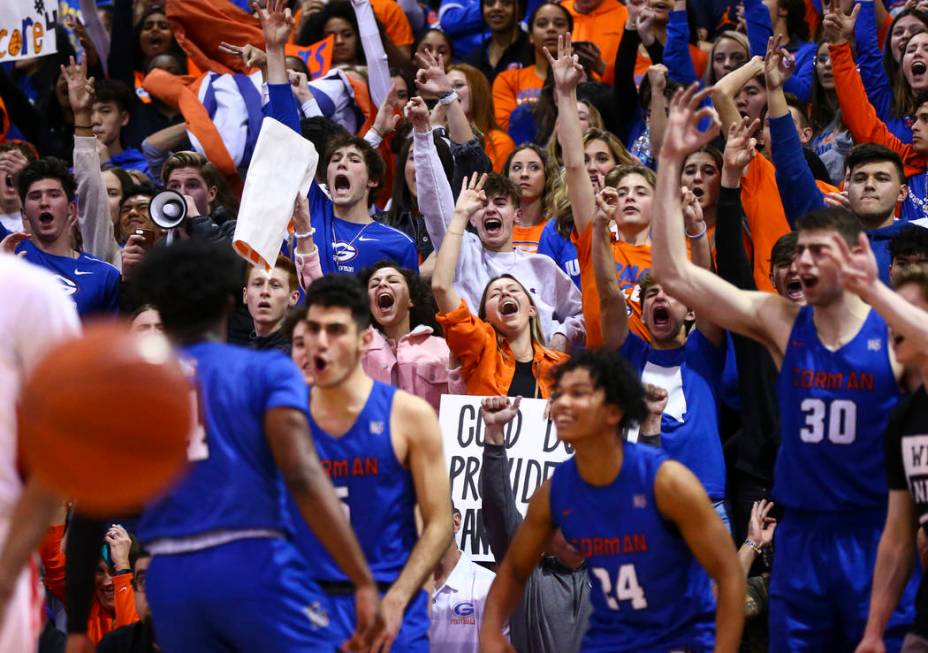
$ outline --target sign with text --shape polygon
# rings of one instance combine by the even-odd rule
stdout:
[[[55,53],[57,49],[55,30],[58,12],[55,0],[1,0],[0,5],[0,62],[32,58]]]
[[[304,61],[309,72],[309,79],[317,79],[327,74],[331,68],[332,56],[334,45],[334,36],[330,35],[325,39],[307,46],[301,46],[293,44],[286,45],[285,50],[286,55],[298,57]]]
[[[455,395],[442,395],[439,417],[443,436],[443,445],[450,476],[452,497],[455,505],[462,513],[462,525],[457,537],[462,550],[475,561],[494,561],[484,527],[479,482],[483,454],[484,428],[480,408],[482,397]],[[503,430],[509,467],[509,475],[516,506],[524,516],[530,498],[538,486],[552,475],[554,467],[572,455],[573,449],[558,441],[554,425],[545,418],[546,399],[522,399],[517,414]]]

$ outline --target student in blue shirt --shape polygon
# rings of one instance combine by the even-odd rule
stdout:
[[[147,162],[141,151],[135,148],[123,148],[121,134],[130,119],[130,109],[133,105],[133,93],[124,83],[114,80],[98,80],[95,85],[95,99],[93,105],[91,123],[94,134],[106,147],[110,163],[123,169],[140,170],[151,178],[151,174]]]
[[[23,206],[22,212],[32,236],[18,244],[15,251],[28,261],[52,272],[61,284],[63,292],[74,301],[81,317],[96,313],[117,312],[120,274],[114,266],[73,248],[70,224],[77,219],[76,183],[63,161],[53,158],[46,158],[30,163],[19,176],[19,191]],[[11,233],[0,225],[0,241]]]

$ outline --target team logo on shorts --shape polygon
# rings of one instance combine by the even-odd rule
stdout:
[[[330,623],[330,619],[325,609],[321,606],[320,602],[316,601],[305,607],[304,612],[313,626],[317,628],[324,628],[328,627]]]
[[[456,604],[452,608],[450,622],[453,625],[476,625],[475,608],[473,602],[461,602]]]

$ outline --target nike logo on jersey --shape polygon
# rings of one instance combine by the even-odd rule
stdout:
[[[375,238],[369,238],[362,236],[361,236],[357,239],[361,242],[379,242],[379,239]]]
[[[77,276],[81,276],[90,275],[94,273],[91,271],[84,271],[76,269],[75,268],[74,273]]]

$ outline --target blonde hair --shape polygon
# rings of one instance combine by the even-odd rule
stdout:
[[[529,329],[532,343],[546,349],[546,346],[541,326],[537,307],[531,295],[521,282],[510,274],[504,273],[489,280],[484,289],[479,306],[478,317],[482,320],[486,321],[486,302],[490,287],[496,282],[502,279],[506,279],[514,281],[521,289],[528,299],[531,305],[535,310],[535,315],[529,318]],[[505,341],[505,337],[493,326],[496,333],[498,350],[501,353],[503,349],[502,345]]]
[[[730,30],[719,33],[709,52],[708,64],[704,76],[704,83],[706,87],[713,85],[720,80],[715,75],[713,63],[716,50],[720,43],[725,39],[733,41],[742,47],[745,53],[745,64],[751,57],[751,49],[749,40],[745,35],[739,32]]]
[[[589,129],[595,129],[604,130],[604,123],[601,115],[597,108],[590,102],[586,100],[578,100],[578,102],[584,104],[587,108],[589,112]],[[546,148],[550,160],[560,165],[562,162],[561,153],[561,147],[557,137],[557,132],[555,128],[548,141]]]

